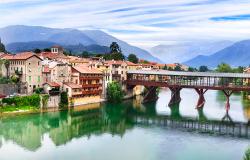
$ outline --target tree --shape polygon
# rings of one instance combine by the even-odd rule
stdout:
[[[194,72],[198,69],[191,67],[189,67],[188,70],[190,72]]]
[[[107,90],[107,97],[108,101],[113,102],[121,102],[123,98],[124,95],[122,89],[121,84],[115,81],[108,83]]]
[[[46,48],[42,50],[45,52],[50,52],[52,50],[48,48]]]
[[[240,66],[238,66],[238,67],[233,69],[233,72],[236,73],[243,73],[244,71],[244,67]]]
[[[0,39],[0,52],[6,52],[5,46],[1,41],[1,37]]]
[[[87,51],[83,51],[82,54],[82,58],[89,58],[90,56],[90,55]]]
[[[199,68],[199,72],[207,72],[209,70],[207,66],[200,66]]]
[[[163,68],[163,70],[168,70],[168,67],[165,65]]]
[[[41,53],[41,50],[37,48],[34,50],[34,53]]]
[[[110,46],[110,51],[111,55],[113,53],[121,53],[121,50],[117,42],[112,42]]]
[[[112,42],[112,44],[110,46],[110,54],[105,54],[104,57],[105,60],[124,60],[125,58],[125,56],[123,55],[121,50],[119,46],[116,42]]]
[[[67,92],[62,92],[60,97],[61,97],[60,101],[61,99],[59,106],[62,107],[67,107],[68,105],[68,96]]]
[[[220,63],[222,64],[218,65],[216,71],[219,72],[225,72],[223,73],[233,72],[233,71],[230,65],[229,65],[225,63]]]
[[[244,160],[250,160],[250,148],[249,148],[245,151]]]
[[[182,69],[180,65],[176,65],[174,69],[174,71],[182,71]]]
[[[128,58],[128,62],[129,61],[133,63],[138,63],[139,60],[135,54],[129,54]]]

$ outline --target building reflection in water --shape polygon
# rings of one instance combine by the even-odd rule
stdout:
[[[3,137],[4,141],[11,141],[24,148],[31,151],[35,151],[41,147],[43,138],[45,134],[48,134],[51,139],[56,146],[60,146],[69,142],[74,138],[79,138],[85,136],[89,138],[93,135],[101,135],[105,133],[122,137],[127,131],[132,129],[137,124],[133,121],[133,117],[140,115],[147,117],[158,117],[156,109],[156,104],[155,102],[143,104],[142,106],[141,102],[142,98],[138,97],[133,100],[127,100],[120,104],[112,104],[108,103],[94,104],[82,106],[66,111],[58,112],[41,113],[30,115],[22,115],[14,117],[2,117],[0,120],[0,136]],[[172,119],[184,119],[180,113],[179,104],[170,107],[172,113],[168,116]],[[202,109],[198,110],[199,116],[195,118],[199,121],[208,121]],[[249,118],[249,109],[244,111]],[[3,143],[1,137],[0,139],[0,147]]]

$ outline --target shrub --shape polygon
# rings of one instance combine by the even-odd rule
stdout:
[[[108,101],[113,102],[121,102],[121,99],[122,101],[124,95],[122,89],[121,84],[120,84],[117,82],[112,82],[108,84],[107,89],[107,97]]]
[[[4,98],[2,101],[2,102],[8,104],[6,105],[11,105],[13,104],[18,107],[23,106],[33,106],[38,108],[40,105],[40,96],[36,94],[30,96],[26,96],[20,97],[22,96],[18,96],[11,98]]]
[[[68,105],[68,96],[67,92],[62,92],[61,95],[61,97],[59,106],[62,107],[67,107]]]

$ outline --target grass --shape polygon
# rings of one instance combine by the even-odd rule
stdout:
[[[38,108],[33,106],[3,106],[5,107],[0,107],[0,112],[3,113],[8,112],[12,112],[27,111],[31,111],[38,110]]]

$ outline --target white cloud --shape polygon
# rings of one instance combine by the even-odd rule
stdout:
[[[239,15],[250,15],[250,2],[246,0],[229,0],[225,1],[205,0],[153,0],[128,0],[124,1],[110,0],[68,0],[60,1],[54,0],[50,1],[34,0],[0,0],[0,9],[6,14],[0,14],[0,27],[17,24],[32,25],[38,25],[51,27],[89,29],[100,29],[106,31],[115,36],[128,42],[145,48],[149,48],[158,44],[162,44],[177,43],[181,41],[204,40],[224,40],[222,39],[236,40],[247,39],[250,35],[250,22],[248,19],[244,20],[226,21],[214,21],[210,18],[219,17],[223,17]],[[26,2],[18,7],[12,4]],[[135,34],[136,30],[139,32]]]

